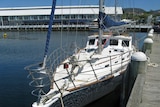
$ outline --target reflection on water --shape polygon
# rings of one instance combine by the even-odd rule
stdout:
[[[4,32],[0,32],[0,107],[30,107],[33,102],[37,99],[31,95],[32,88],[28,84],[30,80],[28,79],[27,78],[28,72],[24,70],[24,67],[30,64],[42,61],[44,53],[45,44],[46,38],[46,32],[29,32],[25,31],[27,32],[6,32],[7,33],[7,38],[3,38],[3,36]],[[66,36],[60,36],[63,34],[59,32],[53,32],[51,36],[49,51],[49,53],[56,48],[64,45],[69,47],[71,44],[75,43],[80,47],[84,47],[86,43],[87,39],[87,36],[91,34],[93,32],[66,32],[62,33]],[[106,96],[100,100],[98,100],[94,103],[88,105],[85,107],[96,107],[100,105],[98,104],[103,104],[107,106],[109,104],[114,100],[118,102],[119,98],[117,92],[119,93],[120,92],[116,91]],[[139,33],[138,32],[137,37],[141,37],[147,35],[144,33]],[[113,105],[109,107],[118,107],[115,105]],[[115,97],[110,97],[112,96],[117,96]]]

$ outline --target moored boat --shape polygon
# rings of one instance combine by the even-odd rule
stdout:
[[[111,92],[121,83],[122,77],[125,72],[130,61],[131,56],[133,52],[132,41],[132,37],[124,35],[118,35],[114,36],[111,34],[103,34],[103,23],[104,15],[103,11],[104,2],[103,0],[99,0],[100,8],[99,7],[100,12],[99,19],[99,34],[89,36],[86,46],[82,49],[76,48],[75,49],[74,53],[65,51],[65,48],[61,47],[59,49],[55,50],[48,56],[45,50],[45,54],[43,63],[36,64],[25,67],[25,69],[29,71],[29,76],[34,80],[30,82],[30,85],[36,87],[36,89],[32,91],[32,94],[38,97],[37,101],[32,104],[33,107],[82,107],[98,99]],[[51,14],[51,19],[53,19],[54,11],[56,0],[53,0],[53,6]],[[47,38],[47,46],[49,40]],[[49,48],[46,46],[46,50]],[[49,28],[52,26],[50,24]],[[49,31],[48,35],[51,32]]]

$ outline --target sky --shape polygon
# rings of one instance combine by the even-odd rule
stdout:
[[[125,8],[139,8],[143,9],[147,11],[154,10],[159,10],[160,8],[160,0],[118,0],[117,5],[122,7]],[[51,6],[52,0],[0,0],[0,8],[13,7],[24,7],[41,6]],[[98,5],[98,1],[100,0],[57,0],[57,5],[77,5],[81,4],[92,5]],[[116,0],[105,0],[106,7],[107,6],[114,6],[114,1]]]

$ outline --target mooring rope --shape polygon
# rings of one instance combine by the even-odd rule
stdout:
[[[148,66],[153,67],[157,67],[160,66],[156,63],[151,62],[149,57],[147,58],[148,60]]]

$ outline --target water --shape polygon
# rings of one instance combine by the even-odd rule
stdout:
[[[47,32],[6,32],[8,36],[7,37],[6,39],[2,38],[2,36],[4,32],[0,32],[0,107],[31,107],[31,105],[35,100],[36,102],[36,97],[35,97],[31,95],[31,91],[34,89],[27,84],[31,81],[27,78],[28,72],[24,70],[24,67],[30,64],[42,61],[44,53],[44,49],[45,45],[46,37]],[[68,31],[64,32],[65,36],[61,36],[61,32],[54,32],[51,37],[49,50],[52,50],[62,45],[69,46],[75,42],[76,42],[79,47],[84,47],[87,39],[87,36],[92,33],[90,32],[66,32]],[[146,36],[146,33],[136,33],[136,37],[140,38]],[[106,100],[104,101],[98,100],[96,104],[91,104],[95,107],[97,103],[106,102]],[[142,45],[143,39],[141,39],[139,47],[143,46]],[[91,107],[91,105],[88,105],[88,107]]]

